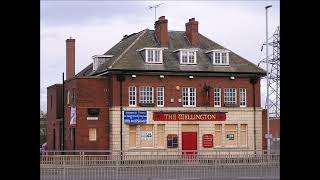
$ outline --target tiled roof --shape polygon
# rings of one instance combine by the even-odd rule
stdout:
[[[169,31],[168,34],[169,41],[168,48],[163,50],[163,64],[145,64],[142,52],[136,50],[148,47],[160,47],[155,37],[154,30],[145,29],[145,30],[133,34],[122,40],[117,44],[105,53],[105,55],[114,55],[107,62],[103,64],[94,72],[92,70],[92,63],[76,75],[78,76],[92,76],[100,74],[104,72],[116,70],[131,71],[129,70],[142,71],[149,71],[182,72],[212,73],[244,73],[266,75],[265,71],[249,61],[229,50],[229,66],[218,66],[212,65],[212,62],[206,51],[217,49],[227,49],[202,35],[199,32],[199,46],[197,49],[197,65],[181,65],[176,52],[177,49],[192,48],[185,35],[185,31]]]

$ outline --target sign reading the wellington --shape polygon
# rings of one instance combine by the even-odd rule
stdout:
[[[124,123],[127,124],[146,124],[147,122],[147,111],[124,111]]]
[[[153,115],[153,120],[156,121],[225,121],[226,119],[226,113],[222,112],[154,112]]]

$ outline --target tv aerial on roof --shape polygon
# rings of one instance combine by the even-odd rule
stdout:
[[[149,5],[149,9],[154,9],[155,11],[155,22],[156,20],[156,9],[159,7],[163,4],[165,3],[161,3],[156,5],[150,6]]]

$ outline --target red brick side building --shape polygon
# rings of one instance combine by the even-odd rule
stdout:
[[[265,71],[245,59],[198,33],[198,22],[193,18],[186,22],[186,31],[168,31],[167,26],[168,21],[163,15],[155,24],[155,30],[148,29],[126,36],[117,44],[103,55],[93,56],[93,63],[86,67],[75,76],[74,72],[75,56],[75,39],[67,39],[66,43],[67,49],[66,69],[67,79],[64,83],[64,150],[114,150],[163,149],[198,150],[219,148],[254,149],[262,149],[262,110],[260,106],[260,78],[265,75]],[[53,114],[61,113],[62,95],[62,85],[48,86],[48,107],[52,104],[54,108],[48,108],[48,144],[50,149],[60,149],[61,139],[61,126],[56,124],[61,121]],[[71,126],[71,109],[75,110],[75,124]],[[166,119],[169,115],[175,115],[181,119]],[[204,137],[214,137],[210,139],[205,142]],[[219,119],[219,114],[223,114],[224,119]],[[194,114],[198,114],[198,119],[194,119]],[[160,114],[160,119],[154,114]],[[213,118],[209,120],[204,117]],[[60,103],[55,99],[60,99]]]

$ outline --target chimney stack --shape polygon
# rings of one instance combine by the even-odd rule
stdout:
[[[169,20],[165,19],[165,16],[161,16],[158,21],[155,22],[155,31],[156,37],[158,41],[159,42],[161,47],[168,47],[168,29],[167,27],[168,21]]]
[[[70,38],[66,40],[66,80],[68,80],[73,78],[75,74],[75,40],[74,38],[73,40],[71,36]]]
[[[189,18],[189,22],[185,24],[186,28],[186,35],[188,39],[191,44],[192,47],[198,47],[199,45],[198,27],[198,21],[195,21],[195,18],[191,18],[190,20]]]

